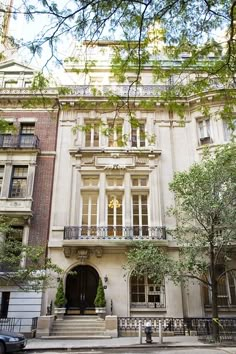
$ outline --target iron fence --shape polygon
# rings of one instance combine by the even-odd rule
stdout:
[[[118,327],[119,335],[124,335],[127,333],[132,333],[136,335],[138,334],[139,326],[139,321],[141,321],[142,331],[144,331],[146,323],[150,322],[152,327],[152,331],[154,335],[158,333],[159,329],[159,321],[161,321],[162,330],[167,336],[168,334],[175,335],[193,335],[198,336],[200,340],[205,341],[212,341],[212,318],[171,318],[149,317],[118,317]],[[236,318],[220,318],[218,322],[219,328],[219,335],[220,341],[232,341],[236,340]]]
[[[21,325],[22,321],[21,319],[13,318],[0,318],[0,330],[4,330],[12,332],[17,330],[18,331],[20,332],[21,330]]]
[[[191,319],[190,330],[195,330],[200,340],[210,342],[214,340],[213,337],[213,326],[212,319],[209,319],[203,318],[201,319]],[[236,339],[236,318],[221,318],[217,321],[219,333],[219,337],[220,341],[224,342],[225,341],[235,341]]]
[[[0,330],[3,330],[13,332],[19,332],[32,334],[36,332],[37,326],[38,317],[30,318],[15,318],[11,317],[13,318],[0,318]]]
[[[115,226],[68,226],[64,228],[64,240],[94,239],[107,239],[136,240],[141,240],[139,239],[148,240],[166,240],[166,227],[154,227],[144,226],[142,227],[136,226],[131,227]]]

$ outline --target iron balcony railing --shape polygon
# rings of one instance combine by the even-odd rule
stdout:
[[[140,227],[140,226],[125,227],[121,226],[68,226],[64,228],[64,240],[70,240],[93,239],[104,239],[108,240],[112,239],[131,240],[165,240],[166,238],[166,227],[161,227],[153,226],[155,227],[144,226]]]
[[[37,136],[35,135],[25,135],[21,134],[21,135],[0,134],[0,148],[38,148],[39,144],[39,140]]]

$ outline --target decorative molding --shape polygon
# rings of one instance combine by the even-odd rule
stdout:
[[[101,247],[96,247],[94,250],[94,252],[97,258],[101,258],[103,254],[103,248]]]
[[[95,164],[94,163],[94,156],[90,157],[86,157],[82,158],[82,164],[87,165]]]
[[[78,248],[77,251],[77,257],[76,257],[79,261],[80,259],[81,264],[83,264],[85,260],[89,258],[89,250],[85,248],[84,249],[82,248]]]

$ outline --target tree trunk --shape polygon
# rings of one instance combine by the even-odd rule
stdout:
[[[214,247],[212,243],[210,246],[210,258],[211,270],[212,298],[212,335],[214,342],[218,342],[220,341],[219,332],[219,326],[218,307],[218,292],[216,275],[215,264],[215,260]]]

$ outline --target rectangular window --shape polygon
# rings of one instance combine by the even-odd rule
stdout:
[[[32,85],[32,81],[25,81],[24,83],[24,87],[27,88],[31,87]]]
[[[13,123],[8,123],[8,127],[7,128],[4,132],[2,136],[2,147],[11,147],[14,143],[14,138],[12,134],[13,127],[14,129]]]
[[[145,125],[144,123],[140,123],[138,127],[132,127],[131,130],[131,146],[134,147],[144,147],[145,145]]]
[[[145,176],[141,177],[143,176],[132,176],[132,186],[135,187],[143,187],[147,186],[148,180],[149,179]]]
[[[35,125],[35,124],[36,123],[23,123],[21,124],[20,135],[20,146],[23,147],[32,147],[34,144]]]
[[[0,166],[0,197],[1,195],[3,183],[4,171],[4,166]]]
[[[200,145],[208,144],[212,142],[210,126],[210,119],[203,119],[205,120],[200,120],[198,121],[199,137]]]
[[[117,187],[115,186],[122,187],[123,185],[123,177],[109,177],[111,176],[107,177],[107,185],[110,187]]]
[[[147,195],[143,194],[139,195],[137,194],[133,194],[132,198],[133,206],[133,232],[134,236],[148,236],[148,202]]]
[[[116,124],[112,123],[108,123],[108,146],[111,147],[120,147],[124,146],[123,133],[123,127],[122,123],[116,122]]]
[[[83,180],[83,186],[86,187],[94,187],[98,186],[98,182],[99,180],[97,176],[85,176],[87,177],[83,177],[82,182]]]
[[[98,147],[99,145],[99,124],[87,124],[85,127],[85,146],[88,147]]]
[[[6,88],[13,88],[18,86],[18,81],[10,80],[12,81],[5,81],[4,86]]]
[[[162,286],[154,284],[153,283],[147,276],[136,276],[132,275],[131,278],[131,305],[135,307],[140,307],[155,308],[164,307],[165,305],[165,293],[163,284]]]
[[[23,135],[34,135],[35,133],[35,123],[21,123],[21,127],[20,134]]]
[[[97,200],[98,196],[96,193],[86,194],[88,193],[83,193],[82,198],[83,203],[82,208],[82,227],[81,234],[82,236],[91,235],[95,235],[97,232]]]
[[[112,195],[108,195],[108,205],[107,209],[108,223],[107,221],[108,227],[108,235],[111,236],[122,236],[122,232],[123,214],[122,199],[122,195],[120,194],[114,194]]]
[[[13,166],[12,176],[11,181],[11,186],[10,193],[9,197],[14,198],[22,198],[26,197],[27,185],[28,166]]]

